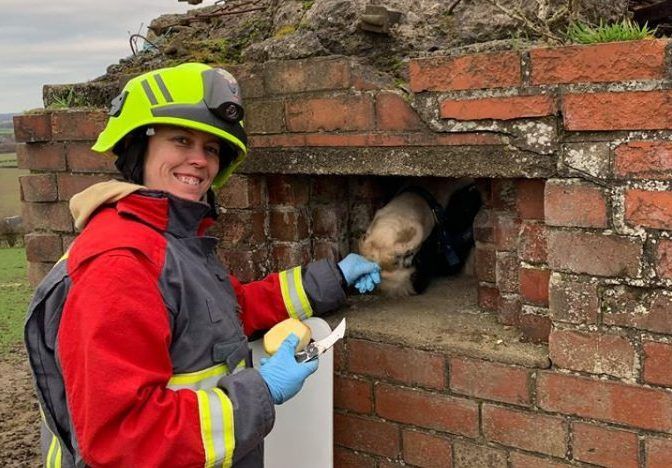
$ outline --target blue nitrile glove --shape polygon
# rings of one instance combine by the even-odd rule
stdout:
[[[299,339],[295,333],[290,333],[280,346],[277,352],[271,358],[262,358],[259,371],[262,377],[269,389],[272,397],[275,404],[281,404],[290,399],[299,392],[306,378],[317,370],[318,366],[318,358],[305,363],[300,363],[296,361],[295,354],[296,347],[299,343]]]
[[[361,293],[370,292],[374,290],[377,285],[381,283],[380,268],[378,264],[369,260],[358,254],[351,253],[338,263],[338,265],[346,281],[348,286],[353,285]]]

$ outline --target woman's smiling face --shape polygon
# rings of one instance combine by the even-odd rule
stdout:
[[[202,200],[213,181],[219,170],[219,160],[220,140],[216,136],[197,130],[168,125],[154,127],[155,133],[149,139],[144,165],[144,184],[147,188],[167,192],[178,197],[194,201]]]

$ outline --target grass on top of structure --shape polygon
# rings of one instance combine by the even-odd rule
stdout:
[[[569,25],[567,32],[567,39],[573,43],[588,44],[647,39],[653,39],[655,36],[656,28],[650,29],[646,23],[642,27],[627,17],[626,18],[620,22],[609,24],[604,24],[601,20],[599,25],[594,26],[578,22],[574,22]]]
[[[23,335],[23,326],[26,312],[33,290],[28,282],[26,272],[26,257],[24,248],[0,248],[0,356],[2,356],[22,341]]]

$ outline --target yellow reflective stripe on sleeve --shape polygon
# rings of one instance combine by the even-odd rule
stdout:
[[[235,445],[233,409],[231,402],[221,389],[215,388],[209,390],[200,390],[196,391],[198,401],[201,435],[206,459],[205,468],[217,466],[231,467]]]
[[[218,364],[218,365],[195,372],[173,375],[168,383],[168,388],[175,390],[184,388],[188,388],[194,390],[198,390],[204,388],[211,388],[215,386],[217,380],[223,376],[229,374],[228,366],[224,364]]]
[[[301,267],[296,267],[292,269],[280,272],[279,277],[282,295],[284,303],[290,317],[296,318],[300,320],[305,320],[313,315],[313,311],[302,284]]]
[[[60,443],[57,437],[52,434],[52,438],[47,455],[45,464],[47,468],[60,468],[62,461],[62,455]]]

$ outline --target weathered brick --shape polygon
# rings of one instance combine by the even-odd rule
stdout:
[[[644,381],[648,383],[672,387],[672,345],[666,343],[662,343],[650,341],[643,342],[643,359],[644,357],[642,377]]]
[[[411,430],[402,430],[403,457],[405,462],[415,466],[430,468],[452,468],[452,448],[450,439],[442,436],[433,435]]]
[[[668,191],[652,191],[636,189],[628,189],[625,194],[625,222],[632,226],[639,226],[657,229],[672,229],[672,194]]]
[[[116,158],[113,154],[109,153],[102,154],[94,152],[90,149],[91,145],[89,142],[78,142],[75,141],[66,143],[66,155],[68,167],[71,172],[104,173],[119,174],[114,164]]]
[[[257,249],[253,250],[247,249],[243,250],[227,249],[220,248],[218,251],[218,256],[236,278],[243,282],[247,282],[260,279],[268,273],[268,251],[265,249]]]
[[[520,286],[519,277],[520,261],[515,253],[505,252],[497,252],[496,257],[496,284],[501,294],[517,294]]]
[[[552,322],[548,316],[525,312],[524,308],[520,314],[518,327],[522,333],[522,340],[534,343],[544,343],[548,342],[548,338],[552,326]]]
[[[219,222],[212,229],[212,235],[218,237],[220,241],[223,245],[249,245],[260,244],[266,240],[266,213],[262,211],[236,210],[231,209],[221,214]]]
[[[398,426],[390,422],[350,415],[334,413],[334,443],[345,447],[391,458],[396,458],[400,452],[400,432]]]
[[[293,267],[299,265],[306,265],[310,260],[310,243],[298,243],[294,242],[290,243],[281,243],[273,242],[271,249],[271,257],[272,261],[271,266],[272,270],[279,270]]]
[[[73,223],[67,203],[26,203],[22,203],[22,215],[24,224],[27,232],[35,230],[48,230],[64,232],[73,232]]]
[[[608,224],[608,214],[607,196],[604,190],[592,184],[578,182],[574,180],[563,180],[553,179],[546,182],[545,197],[545,221],[547,225],[561,226],[606,228]]]
[[[493,244],[480,244],[476,246],[474,255],[475,263],[475,274],[479,281],[484,281],[494,283],[496,282],[496,252]]]
[[[661,79],[665,78],[665,48],[669,41],[661,40],[642,40],[638,41],[615,42],[600,44],[567,46],[556,48],[539,48],[530,50],[531,70],[531,81],[532,85],[567,83],[596,82],[608,82],[638,80]]]
[[[347,212],[345,207],[331,206],[317,206],[312,211],[312,231],[314,236],[319,237],[328,237],[334,239],[340,237],[344,232],[347,219]]]
[[[31,143],[26,146],[25,164],[28,169],[38,171],[43,171],[58,172],[66,170],[66,165],[65,146],[61,143]]]
[[[494,216],[492,211],[488,209],[481,209],[476,216],[473,223],[473,230],[475,241],[483,243],[494,243],[495,239],[494,234]]]
[[[297,207],[307,205],[309,200],[310,186],[310,181],[307,177],[288,175],[274,175],[268,176],[267,181],[269,204],[274,205],[289,205]]]
[[[668,180],[672,179],[672,142],[666,141],[631,141],[620,145],[615,149],[614,166],[614,174],[617,178],[624,179],[651,179]]]
[[[494,284],[479,284],[477,290],[477,299],[479,307],[483,308],[483,309],[492,311],[497,310],[500,296],[499,291]]]
[[[507,456],[506,451],[490,447],[478,445],[456,440],[453,445],[453,450],[454,468],[507,468]]]
[[[45,142],[51,140],[51,113],[36,113],[34,114],[27,114],[17,115],[13,117],[14,136],[17,143],[36,142]]]
[[[634,346],[627,338],[623,336],[599,333],[554,329],[549,336],[549,357],[556,366],[567,369],[597,374],[605,374],[625,378],[632,378],[634,375],[637,356]]]
[[[413,92],[430,91],[443,91],[516,86],[522,84],[520,57],[516,52],[501,52],[490,54],[477,54],[458,57],[435,57],[411,60],[409,65],[410,87]]]
[[[546,181],[541,179],[520,179],[516,181],[516,209],[519,218],[526,220],[544,220],[544,194]]]
[[[245,121],[245,130],[251,134],[280,133],[285,132],[284,117],[284,101],[279,99],[265,99],[261,100],[252,100],[245,103],[246,112]]]
[[[50,202],[58,200],[58,193],[55,174],[33,174],[19,177],[20,188],[21,192],[21,200],[28,202]]]
[[[286,102],[286,119],[288,131],[297,132],[334,131],[346,131],[369,130],[375,128],[374,106],[370,97],[364,95],[358,96],[345,95],[340,97],[293,100]]]
[[[633,427],[658,431],[672,431],[672,395],[665,391],[620,383],[544,372],[537,377],[537,398],[539,407],[545,410],[606,421]]]
[[[605,324],[629,327],[661,333],[672,334],[672,321],[670,321],[670,310],[672,310],[672,295],[666,290],[618,286],[604,290],[602,301],[603,320]]]
[[[57,180],[58,188],[58,196],[59,200],[70,200],[74,195],[95,184],[105,181],[110,180],[110,176],[83,175],[77,174],[58,174]]]
[[[573,457],[577,460],[601,466],[616,466],[626,468],[637,468],[639,464],[639,447],[637,433],[598,426],[579,422],[575,422],[572,426],[573,438]]]
[[[375,387],[375,406],[376,412],[380,417],[397,422],[473,437],[478,436],[478,404],[474,401],[440,394],[403,388],[382,384]],[[403,405],[398,404],[403,401]]]
[[[561,418],[513,410],[484,403],[482,410],[482,427],[484,436],[490,441],[535,452],[558,456],[564,456],[567,448],[568,429],[565,421]]]
[[[298,209],[290,207],[275,207],[270,210],[269,217],[269,229],[271,238],[275,240],[286,241],[300,241],[308,238],[309,234],[309,221],[308,216],[304,209]]]
[[[440,389],[446,385],[445,359],[440,355],[428,352],[361,340],[350,340],[348,346],[348,368],[350,372],[368,375],[375,377],[397,381],[408,384]]]
[[[591,283],[582,283],[564,279],[561,275],[552,273],[549,284],[549,307],[551,316],[554,321],[581,324],[596,324],[599,313],[599,300],[597,284]]]
[[[322,259],[339,260],[344,257],[349,250],[347,244],[342,242],[326,239],[313,239],[313,258],[316,260]]]
[[[387,92],[381,92],[376,97],[376,104],[375,102],[377,128],[381,130],[406,131],[414,131],[424,128],[425,126],[417,114],[403,98],[398,94]]]
[[[348,191],[343,189],[348,183],[348,177],[336,176],[320,175],[322,176],[312,177],[310,180],[312,188],[310,193],[311,201],[315,203],[338,204],[344,203],[348,198]]]
[[[550,230],[548,238],[549,267],[555,270],[565,270],[577,273],[584,273],[597,276],[622,276],[637,277],[640,273],[640,265],[643,249],[643,242],[636,238],[612,235],[604,235],[578,231],[568,231]]]
[[[514,452],[510,452],[511,468],[566,468],[573,465],[556,460],[549,459],[522,453]]]
[[[493,179],[490,181],[492,206],[495,210],[515,212],[517,209],[519,198],[518,200],[517,191],[520,185],[513,179]]]
[[[552,96],[546,95],[538,95],[534,96],[521,96],[463,99],[448,99],[440,102],[440,117],[445,119],[466,120],[480,120],[485,119],[506,120],[553,115],[556,111],[556,105]]]
[[[26,258],[30,262],[57,262],[63,254],[63,248],[61,236],[57,234],[47,233],[28,233],[25,237]]]
[[[52,134],[53,139],[59,141],[84,140],[95,140],[104,128],[108,118],[107,113],[103,111],[89,111],[71,110],[64,110],[54,111],[51,116]]]
[[[520,294],[523,302],[543,306],[548,306],[549,298],[549,290],[550,270],[526,267],[520,268],[519,273]]]
[[[309,60],[305,60],[268,62],[264,64],[265,83],[269,94],[298,93],[311,91],[345,89],[351,85],[351,75],[349,61],[344,58],[335,58],[317,59],[313,58]]]
[[[334,407],[359,413],[370,414],[373,409],[373,395],[372,386],[370,382],[363,380],[344,376],[334,375]]]
[[[509,403],[517,405],[527,405],[531,404],[530,387],[530,370],[485,361],[466,358],[451,358],[450,363],[450,388],[453,392],[467,395],[473,397]]]
[[[345,342],[350,341],[346,339],[345,340],[341,340],[336,343],[333,348],[334,350],[334,372],[346,372],[347,355],[345,346]]]
[[[506,294],[508,295],[499,295],[498,301],[496,309],[498,322],[505,325],[518,326],[520,322],[521,309],[522,303],[519,295]]]
[[[667,129],[672,127],[672,91],[633,91],[631,92],[604,92],[581,94],[568,94],[563,97],[562,110],[564,125],[565,129],[572,131],[607,130]]]
[[[224,186],[216,192],[219,204],[226,208],[235,208],[239,209],[258,208],[264,206],[266,202],[266,187],[265,180],[260,176],[248,176],[235,174],[229,178]]]
[[[263,73],[256,64],[246,63],[247,64],[233,65],[227,65],[227,70],[235,76],[241,88],[241,94],[244,100],[257,97],[265,96],[264,79]]]
[[[37,287],[44,277],[47,275],[54,265],[54,263],[50,262],[46,263],[38,262],[28,262],[27,274],[29,283],[33,288]]]
[[[364,455],[358,452],[351,451],[351,450],[336,446],[334,449],[334,468],[376,468],[376,463],[375,459]]]
[[[672,464],[672,440],[668,439],[651,437],[650,436],[645,439],[646,468],[669,468]]]
[[[543,223],[527,221],[523,221],[521,225],[518,246],[518,255],[521,260],[530,263],[546,263],[548,255],[547,246],[547,232],[546,227]]]
[[[588,143],[571,143],[562,145],[562,151],[560,157],[561,162],[560,167],[566,169],[569,175],[582,177],[586,175],[592,176],[599,179],[603,179],[611,176],[611,151],[608,143],[601,142],[592,142]]]
[[[495,243],[497,251],[513,251],[517,250],[521,220],[514,214],[510,212],[498,212],[495,217]]]

